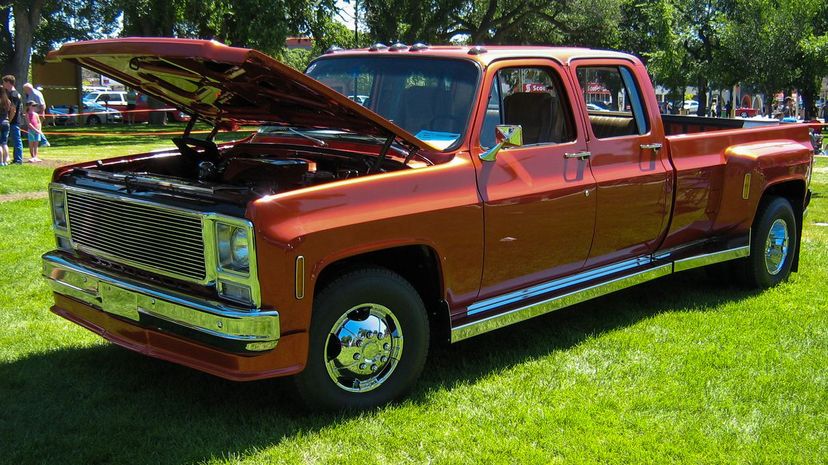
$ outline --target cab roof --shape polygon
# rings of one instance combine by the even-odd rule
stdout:
[[[396,55],[401,56],[428,56],[444,58],[464,58],[479,62],[484,67],[497,60],[509,58],[550,58],[564,64],[580,58],[595,58],[620,59],[640,63],[639,59],[633,55],[620,52],[576,47],[536,46],[486,45],[482,46],[450,45],[425,46],[421,44],[400,46],[396,44],[388,46],[373,46],[369,48],[357,49],[336,49],[330,50],[320,58],[335,56]]]

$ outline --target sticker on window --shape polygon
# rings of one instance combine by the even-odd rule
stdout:
[[[450,146],[460,137],[460,133],[438,132],[440,131],[421,130],[414,136],[418,139],[440,150],[443,150]]]

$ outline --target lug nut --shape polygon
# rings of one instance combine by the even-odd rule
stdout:
[[[382,362],[387,362],[388,358],[388,357],[384,355],[383,356],[382,355],[380,359],[381,361]]]
[[[361,355],[360,353],[356,353],[353,355],[353,359],[356,360],[357,360],[361,359]]]
[[[366,334],[366,337],[370,339],[372,337],[373,333],[370,331],[369,330]]]
[[[376,371],[377,369],[377,365],[373,364],[372,364],[370,368],[372,372]]]
[[[383,339],[385,336],[385,334],[381,332],[380,331],[377,335],[378,340],[379,339]]]
[[[363,370],[366,369],[367,365],[366,363],[362,363],[359,365],[359,369]]]
[[[390,349],[390,345],[389,343],[385,343],[384,345],[383,343],[383,349],[387,351]]]

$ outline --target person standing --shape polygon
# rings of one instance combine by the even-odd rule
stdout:
[[[4,166],[8,165],[9,159],[8,140],[10,129],[9,119],[14,115],[15,110],[9,97],[8,91],[4,87],[0,86],[0,166]]]
[[[26,94],[25,101],[34,101],[36,104],[36,110],[40,116],[41,121],[45,121],[46,102],[42,92],[35,88],[32,84],[27,82],[23,87]],[[41,142],[44,147],[51,146],[45,135],[41,133],[42,138]]]
[[[43,136],[41,126],[40,116],[38,110],[38,103],[32,100],[27,102],[28,135],[28,145],[31,157],[30,162],[36,163],[42,161],[38,156],[39,145],[43,142]]]
[[[19,123],[21,116],[21,100],[20,95],[15,88],[15,84],[16,80],[14,75],[5,75],[2,79],[2,84],[8,93],[11,102],[14,109],[13,116],[11,113],[9,119],[10,126],[9,137],[10,141],[13,145],[13,163],[18,164],[23,164],[22,141],[20,135],[20,128]]]
[[[136,109],[137,97],[137,93],[134,88],[129,88],[126,95],[127,107],[127,117],[125,121],[126,123],[133,124],[135,120],[134,110]]]

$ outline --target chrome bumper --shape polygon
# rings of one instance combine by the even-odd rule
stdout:
[[[143,317],[151,317],[184,329],[197,332],[212,340],[231,342],[242,347],[244,351],[257,352],[273,349],[277,345],[280,334],[279,312],[236,307],[219,302],[198,298],[120,277],[79,264],[59,252],[50,252],[43,255],[43,274],[49,282],[54,292],[76,299],[107,313],[140,323]]]

